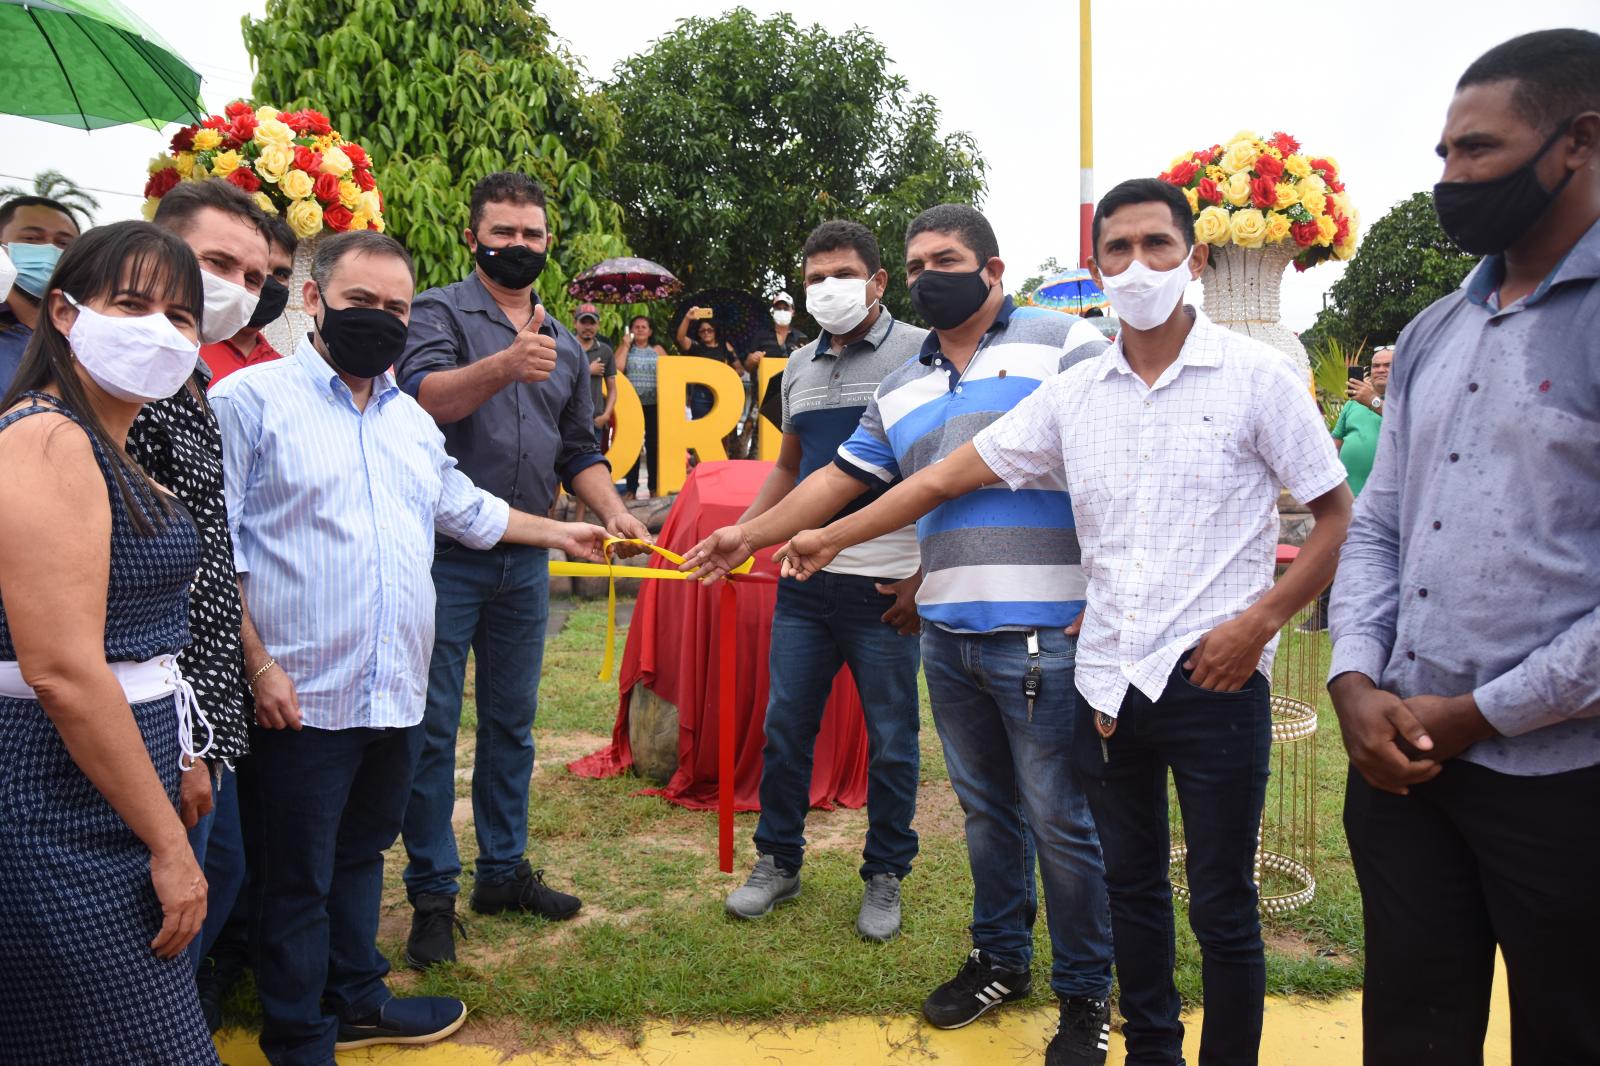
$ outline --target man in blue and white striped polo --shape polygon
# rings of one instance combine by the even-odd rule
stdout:
[[[1085,588],[1070,501],[1060,477],[1052,474],[1018,492],[982,492],[944,503],[917,524],[923,579],[916,603],[924,621],[921,656],[950,778],[963,807],[974,888],[972,950],[957,975],[926,998],[923,1014],[938,1027],[959,1028],[996,1005],[1029,996],[1035,897],[1035,855],[1043,877],[1054,960],[1051,984],[1062,1003],[1062,1027],[1050,1050],[1050,1063],[1103,1063],[1109,1028],[1111,941],[1101,851],[1070,753],[1075,708],[1074,639],[1064,632],[1083,609]],[[967,205],[945,204],[921,213],[908,228],[905,258],[913,305],[933,328],[916,358],[886,376],[856,430],[827,465],[743,530],[750,550],[780,541],[870,490],[878,490],[943,459],[1064,368],[1103,352],[1108,343],[1091,324],[1057,312],[1018,311],[1003,291],[997,241],[984,215]],[[713,572],[727,559],[690,560]]]

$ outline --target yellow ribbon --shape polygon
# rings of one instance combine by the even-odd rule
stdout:
[[[646,580],[693,580],[693,575],[679,570],[618,565],[609,561],[617,545],[639,545],[678,566],[685,562],[683,557],[664,547],[639,539],[608,538],[604,543],[603,549],[608,561],[604,563],[554,561],[549,564],[549,573],[553,576],[586,577],[606,577],[608,581],[608,605],[607,624],[602,663],[597,679],[608,680],[613,672],[616,623],[616,581],[618,577]],[[752,556],[730,574],[745,574],[751,572],[754,560]]]

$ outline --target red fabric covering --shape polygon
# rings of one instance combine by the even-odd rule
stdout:
[[[584,777],[616,777],[633,765],[628,736],[629,701],[634,684],[643,684],[680,709],[679,767],[665,789],[647,791],[689,809],[717,808],[718,674],[723,653],[736,655],[735,805],[738,810],[758,810],[765,714],[768,698],[768,651],[777,590],[773,583],[737,582],[738,642],[732,650],[719,647],[720,595],[689,582],[644,581],[640,587],[619,674],[620,701],[611,746],[569,764],[569,771]],[[658,538],[660,545],[682,554],[715,529],[738,520],[774,464],[754,461],[702,462],[691,472]],[[836,677],[817,742],[810,798],[812,807],[859,807],[865,804],[867,747],[862,708],[847,667]],[[772,548],[758,553],[754,573],[777,575]],[[658,557],[650,565],[668,565]]]

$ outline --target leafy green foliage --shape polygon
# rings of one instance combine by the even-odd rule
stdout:
[[[342,134],[365,145],[373,159],[389,229],[415,256],[422,288],[447,284],[467,276],[473,263],[463,241],[473,183],[490,172],[505,169],[525,172],[543,184],[549,197],[547,216],[555,239],[549,264],[538,282],[541,299],[569,322],[572,302],[564,290],[572,274],[604,258],[627,253],[618,205],[596,192],[621,135],[616,110],[586,85],[578,63],[552,35],[547,21],[533,12],[530,0],[307,0],[268,0],[264,19],[244,18],[244,39],[258,69],[253,90],[258,101],[286,109],[310,106],[322,111]]]
[[[1477,260],[1455,247],[1439,226],[1429,193],[1418,192],[1389,211],[1363,236],[1358,253],[1330,291],[1330,306],[1319,315],[1314,325],[1301,339],[1313,349],[1325,338],[1335,338],[1348,347],[1368,343],[1375,345],[1392,344],[1406,324],[1433,302],[1457,288]]]
[[[605,92],[622,114],[625,147],[611,173],[610,192],[625,207],[627,236],[637,252],[673,268],[691,289],[722,285],[762,293],[780,286],[798,293],[801,247],[811,228],[834,217],[859,221],[876,232],[892,279],[885,302],[897,316],[911,312],[900,263],[906,226],[922,209],[944,201],[979,202],[984,189],[984,161],[967,133],[939,134],[939,109],[931,97],[911,94],[879,41],[859,26],[836,37],[817,24],[802,28],[786,13],[764,20],[739,7],[718,18],[686,18],[649,48],[619,64]]]
[[[1320,409],[1330,429],[1336,422],[1341,409],[1347,401],[1347,389],[1350,369],[1356,366],[1370,364],[1370,356],[1363,358],[1366,353],[1365,345],[1348,346],[1335,338],[1328,338],[1309,349],[1315,395]]]
[[[82,188],[60,171],[51,169],[36,173],[31,188],[16,186],[0,188],[0,204],[17,196],[33,195],[53,199],[79,217],[75,220],[85,227],[93,224],[93,212],[101,206],[98,199]]]

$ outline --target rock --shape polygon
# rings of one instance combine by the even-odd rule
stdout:
[[[1278,509],[1280,526],[1279,543],[1299,547],[1303,545],[1315,523],[1307,508],[1296,501],[1285,489],[1280,495]]]
[[[635,685],[632,690],[629,713],[629,739],[635,773],[659,785],[666,785],[676,771],[678,760],[679,710],[642,685]]]

